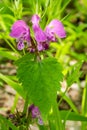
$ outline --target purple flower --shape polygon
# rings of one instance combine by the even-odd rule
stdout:
[[[66,33],[62,24],[59,20],[53,20],[46,26],[45,33],[47,37],[48,41],[52,41],[55,42],[57,37],[62,38],[66,37]]]
[[[43,120],[42,120],[40,112],[38,107],[36,105],[35,107],[33,103],[29,108],[29,113],[31,113],[32,117],[33,118],[37,118],[38,119],[38,123],[39,125],[43,125]]]
[[[17,45],[18,50],[22,50],[24,48],[24,44],[23,41],[20,40]]]
[[[31,19],[32,24],[36,25],[39,24],[40,18],[37,14],[34,14]]]
[[[47,39],[45,32],[41,29],[39,25],[40,17],[37,15],[33,15],[31,20],[33,25],[33,27],[32,25],[33,29],[35,36],[35,40],[38,42],[36,43],[45,42]]]
[[[37,46],[38,51],[48,50],[47,49],[49,48],[49,44],[45,42],[41,43],[38,43]]]
[[[39,24],[40,18],[39,16],[35,14],[36,15],[33,15],[31,20],[33,25],[32,28],[33,26],[33,30],[35,35],[35,39],[37,42],[37,47],[38,51],[42,51],[45,50],[44,45],[43,43],[47,41],[47,37],[44,31],[40,28]]]
[[[39,25],[33,25],[33,28],[35,36],[35,40],[38,42],[43,42],[47,41],[47,38],[45,32],[41,29]]]
[[[15,22],[12,26],[10,36],[14,38],[16,38],[17,42],[18,42],[17,46],[18,50],[22,50],[25,46],[25,44],[23,43],[27,42],[29,52],[34,52],[46,50],[50,47],[49,46],[50,42],[56,42],[58,37],[61,38],[62,38],[66,37],[66,33],[62,24],[60,21],[55,19],[56,20],[53,20],[46,26],[45,31],[42,30],[39,24],[40,20],[40,17],[36,14],[34,14],[31,19],[33,31],[34,31],[34,37],[31,37],[30,39],[30,30],[26,23],[22,20],[19,20]]]
[[[33,118],[37,118],[40,114],[40,112],[38,108],[38,107],[35,106],[32,110],[32,116]]]
[[[38,123],[39,125],[43,125],[43,119],[42,121],[41,117],[38,118]]]
[[[32,117],[32,118],[36,118],[40,116],[40,112],[38,108],[39,107],[34,106],[34,104],[32,104],[29,108],[30,113],[31,111]]]
[[[30,39],[30,29],[29,28],[23,20],[19,20],[15,22],[12,26],[10,36],[17,39],[18,43],[18,44],[17,46],[18,50],[22,50],[24,48],[24,44],[25,40],[29,45]]]
[[[36,118],[40,116],[40,112],[38,107],[36,105],[35,107],[33,103],[29,108],[29,112],[31,112],[32,118]]]
[[[35,35],[35,39],[37,43],[37,47],[38,51],[48,50],[47,49],[49,48],[49,44],[52,40],[52,42],[56,42],[57,41],[57,37],[62,38],[66,37],[66,33],[62,24],[59,20],[52,20],[46,27],[45,31],[42,30],[39,25],[40,19],[40,17],[39,16],[35,14],[36,15],[33,15],[31,20],[33,25],[33,30]]]
[[[38,43],[37,46],[38,51],[43,51],[44,49],[43,45],[41,44],[43,43]]]

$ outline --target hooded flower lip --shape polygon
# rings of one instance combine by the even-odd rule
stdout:
[[[29,28],[23,20],[19,20],[15,22],[12,27],[11,30],[10,36],[14,38],[18,38],[23,37],[26,39],[27,36],[27,41],[30,37],[30,32]]]
[[[41,29],[39,25],[40,17],[36,14],[32,16],[31,21],[33,25],[33,27],[32,25],[35,36],[35,40],[38,42],[45,42],[47,39],[45,32]]]
[[[37,14],[34,14],[31,19],[32,24],[36,25],[39,24],[40,18]]]
[[[35,38],[37,42],[43,42],[47,41],[47,38],[45,32],[41,29],[39,25],[33,25],[34,35],[35,33]]]
[[[55,19],[53,20],[46,26],[45,33],[47,37],[48,41],[54,41],[55,43],[56,39],[56,36],[60,38],[65,38],[66,36],[66,32],[65,32],[63,24],[58,20]]]
[[[24,47],[24,41],[28,42],[29,44],[30,38],[30,29],[29,28],[23,20],[19,20],[15,22],[12,27],[11,30],[10,36],[17,39],[18,41],[18,46],[17,44],[18,50],[22,50]]]

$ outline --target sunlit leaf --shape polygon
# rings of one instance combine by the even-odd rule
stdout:
[[[40,61],[35,61],[32,59],[32,55],[28,55],[30,54],[26,55],[22,58],[17,61],[16,63],[18,67],[17,73],[19,80],[24,88],[24,90],[28,92],[29,93],[29,97],[35,105],[39,106],[40,109],[43,114],[47,114],[49,110],[50,110],[52,105],[56,100],[57,91],[60,90],[60,81],[62,80],[63,76],[61,71],[62,71],[61,65],[59,64],[55,58],[46,58]]]

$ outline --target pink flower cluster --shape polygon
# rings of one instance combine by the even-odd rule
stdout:
[[[45,28],[45,30],[42,30],[39,24],[40,20],[41,20],[39,16],[36,14],[34,14],[31,19],[32,24],[32,28],[34,32],[34,40],[31,39],[33,39],[30,34],[30,29],[28,25],[22,20],[19,20],[15,22],[12,26],[10,36],[17,39],[18,44],[17,45],[18,50],[22,50],[25,46],[25,42],[26,42],[28,47],[30,51],[30,52],[34,52],[35,50],[40,51],[47,50],[49,47],[50,42],[56,42],[58,37],[61,38],[65,38],[66,36],[66,32],[65,32],[63,24],[58,20],[56,19],[52,20]]]

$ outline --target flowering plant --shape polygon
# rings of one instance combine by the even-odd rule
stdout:
[[[11,31],[10,36],[17,39],[18,44],[17,45],[18,50],[20,50],[24,49],[25,45],[24,46],[24,42],[27,42],[27,47],[28,47],[30,52],[40,51],[47,50],[49,47],[50,42],[56,42],[57,40],[57,38],[62,38],[66,37],[66,34],[64,28],[62,24],[59,20],[55,20],[57,19],[51,21],[49,24],[50,25],[47,25],[44,31],[40,28],[39,21],[40,23],[40,17],[36,14],[34,15],[33,15],[31,19],[32,25],[32,26],[34,33],[35,36],[33,38],[30,34],[30,29],[23,20],[19,20],[14,23],[11,29]]]
[[[23,56],[16,61],[17,69],[17,76],[19,80],[19,84],[20,82],[23,87],[23,90],[26,98],[25,103],[25,105],[23,113],[25,114],[27,110],[29,104],[32,102],[33,105],[29,106],[27,118],[30,120],[38,119],[39,126],[40,125],[45,125],[48,119],[51,121],[50,118],[53,115],[58,116],[57,104],[56,100],[57,96],[57,92],[60,90],[61,84],[60,86],[60,82],[63,79],[62,68],[59,62],[52,56],[51,57],[45,56],[46,52],[46,51],[50,49],[50,43],[53,42],[58,42],[58,39],[61,38],[65,38],[66,36],[66,32],[65,32],[63,24],[58,20],[56,19],[52,20],[45,28],[43,31],[41,27],[40,28],[40,24],[41,18],[36,14],[35,13],[32,17],[30,22],[32,23],[32,28],[29,27],[23,20],[19,20],[14,23],[11,28],[11,32],[10,35],[12,38],[16,38],[17,45],[17,49],[24,52]],[[58,120],[56,116],[54,119],[54,123],[56,123],[55,128],[57,130],[58,128]],[[28,126],[32,123],[30,122],[32,121],[28,122]]]
[[[87,121],[86,115],[87,111],[86,109],[87,88],[85,88],[83,93],[82,108],[79,113],[76,107],[67,95],[67,91],[73,83],[81,84],[79,82],[79,77],[81,76],[81,72],[80,72],[83,61],[87,61],[87,56],[83,54],[78,53],[73,51],[77,45],[78,40],[82,46],[83,43],[86,46],[85,42],[87,39],[83,34],[83,29],[86,33],[86,26],[83,22],[79,17],[81,15],[76,15],[71,17],[68,13],[70,12],[71,8],[78,6],[77,2],[72,2],[71,0],[70,6],[72,3],[76,3],[76,6],[68,7],[69,9],[65,10],[66,6],[69,4],[70,0],[37,0],[28,1],[20,0],[15,0],[13,1],[7,0],[0,1],[0,2],[0,46],[1,44],[0,51],[0,63],[4,57],[10,59],[11,63],[14,61],[16,68],[16,73],[11,75],[4,73],[0,71],[0,86],[3,80],[16,91],[14,103],[11,109],[11,113],[6,117],[0,115],[0,130],[31,130],[36,127],[40,130],[65,130],[66,122],[67,120],[82,121],[82,125],[82,130],[86,129],[87,123],[84,123],[83,121]],[[16,110],[17,103],[19,98],[20,95],[24,100],[24,107],[22,112]],[[67,102],[70,107],[69,111],[65,110],[60,110],[61,105],[63,100]],[[62,20],[66,28],[65,30],[62,22]],[[66,30],[67,30],[68,37],[66,37]],[[5,44],[2,45],[2,43],[7,43],[7,45]],[[74,14],[76,12],[72,9]],[[71,24],[73,20],[74,24]],[[85,40],[81,37],[85,37]],[[62,38],[66,38],[63,41]],[[64,102],[63,106],[64,108],[65,104]],[[78,45],[77,49],[79,47],[79,43]],[[75,62],[74,66],[72,64]],[[75,43],[75,46],[72,44]],[[87,82],[87,76],[86,79]]]

